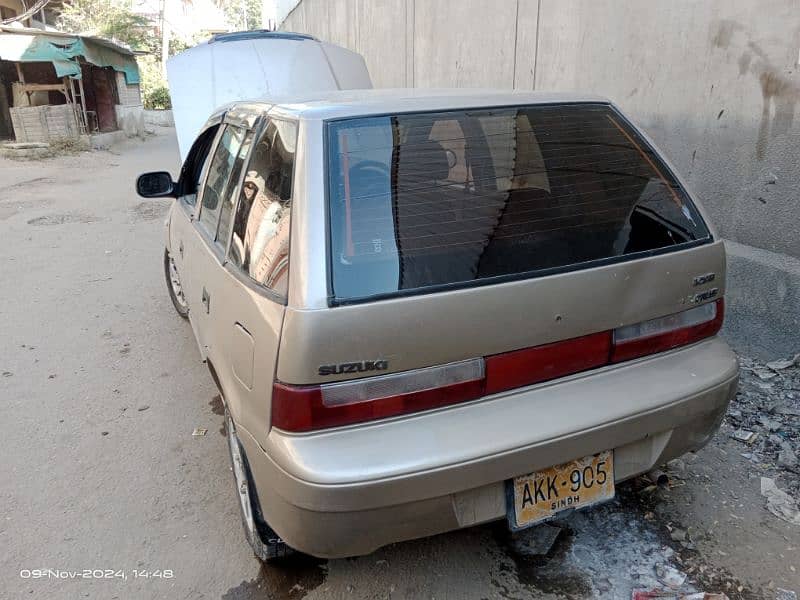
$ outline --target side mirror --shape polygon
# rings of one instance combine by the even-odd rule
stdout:
[[[145,198],[175,197],[175,185],[169,172],[162,171],[143,173],[137,178],[136,185],[136,190],[139,195]]]

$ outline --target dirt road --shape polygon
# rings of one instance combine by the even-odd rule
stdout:
[[[0,161],[0,260],[3,288],[0,306],[0,424],[4,458],[0,462],[0,598],[223,598],[228,599],[375,598],[630,598],[632,587],[654,588],[673,568],[687,575],[683,589],[722,591],[732,598],[775,598],[779,587],[800,592],[800,526],[788,524],[767,511],[759,488],[763,476],[796,495],[798,474],[773,466],[772,434],[796,446],[797,419],[788,412],[763,426],[757,414],[771,398],[797,409],[800,399],[786,386],[756,387],[710,446],[671,465],[673,486],[659,490],[641,479],[620,485],[615,502],[559,520],[556,542],[545,556],[530,549],[538,534],[531,532],[512,538],[501,523],[381,549],[371,556],[338,561],[301,560],[282,566],[262,567],[251,554],[242,533],[224,439],[220,403],[187,324],[175,315],[165,290],[162,269],[164,201],[142,201],[132,192],[135,174],[165,167],[176,174],[177,150],[171,130],[162,130],[155,136],[114,149],[34,162]],[[729,438],[730,432],[745,425],[759,428],[759,441],[751,446]],[[761,383],[794,380],[788,370]],[[58,574],[35,578],[35,569],[52,569]],[[205,437],[191,436],[196,426],[209,429]],[[112,575],[96,572],[84,579],[84,570],[109,569]]]

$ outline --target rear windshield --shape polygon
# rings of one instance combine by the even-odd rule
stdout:
[[[678,248],[708,240],[709,233],[691,201],[650,147],[609,105],[575,104],[517,107],[379,116],[328,122],[327,129],[331,280],[334,302],[345,301],[539,275]]]

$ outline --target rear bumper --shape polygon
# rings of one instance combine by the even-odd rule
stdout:
[[[265,518],[290,546],[316,556],[337,557],[365,554],[391,542],[426,536],[505,517],[504,480],[607,449],[615,449],[615,479],[624,480],[706,443],[718,427],[738,382],[738,360],[723,341],[715,337],[695,345],[649,358],[613,366],[453,407],[373,424],[302,435],[291,435],[272,429],[266,448],[261,448],[247,432],[240,430]]]

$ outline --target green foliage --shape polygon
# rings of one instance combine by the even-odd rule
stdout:
[[[171,108],[171,100],[168,88],[166,85],[155,87],[143,92],[143,104],[145,109],[154,109],[158,110],[169,109]]]
[[[166,109],[172,107],[166,80],[163,75],[160,62],[159,56],[155,55],[146,55],[137,57],[137,62],[139,66],[140,78],[140,86],[143,104],[146,109]]]
[[[224,0],[218,2],[224,13],[227,20],[235,31],[261,29],[262,5],[262,0]]]
[[[199,44],[208,40],[212,35],[206,31],[198,31],[186,37],[179,37],[173,34],[170,38],[169,43],[168,55],[173,56]]]
[[[131,12],[130,3],[123,0],[70,0],[63,4],[56,26],[62,31],[100,36],[121,42],[136,50],[152,52],[158,48],[158,40],[154,39],[151,21],[145,17]]]

